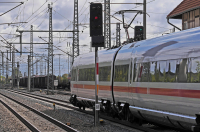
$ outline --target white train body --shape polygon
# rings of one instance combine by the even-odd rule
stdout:
[[[117,107],[121,111],[126,103],[133,117],[155,123],[194,131],[200,124],[200,28],[195,28],[156,38],[128,44],[115,49],[98,51],[99,59],[99,102],[103,107],[104,103],[110,102],[111,106]],[[78,106],[91,106],[95,100],[95,83],[94,79],[95,75],[94,69],[95,55],[93,52],[77,57],[75,60],[72,69],[71,94],[76,95],[76,101],[82,104]]]

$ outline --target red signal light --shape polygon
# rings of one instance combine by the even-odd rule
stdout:
[[[97,18],[99,17],[95,16],[95,20],[99,19]]]

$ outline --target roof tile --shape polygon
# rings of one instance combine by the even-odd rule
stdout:
[[[168,14],[167,18],[172,18],[177,15],[179,15],[186,11],[187,10],[195,8],[200,7],[200,0],[183,0],[173,11]]]

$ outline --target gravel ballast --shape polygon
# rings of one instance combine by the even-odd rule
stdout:
[[[100,131],[107,132],[141,132],[138,130],[136,130],[125,126],[110,122],[111,121],[103,121],[105,122],[97,127],[94,127],[93,123],[94,121],[94,117],[90,115],[89,115],[76,111],[64,107],[58,106],[56,106],[56,110],[54,112],[53,106],[52,104],[41,101],[34,99],[33,99],[6,91],[2,90],[0,90],[1,93],[6,94],[6,95],[24,103],[25,104],[35,108],[40,111],[60,121],[64,123],[70,122],[71,123],[71,127],[78,130],[78,131],[85,132],[96,132]],[[59,99],[68,100],[69,98],[69,96],[65,95],[45,95],[45,96],[58,98]],[[42,94],[40,92],[36,91],[37,92],[32,92],[35,94]]]
[[[0,104],[0,132],[32,132],[22,123],[21,122],[21,121],[16,117],[6,108],[4,106],[1,102]]]

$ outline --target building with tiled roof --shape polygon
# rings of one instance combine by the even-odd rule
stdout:
[[[168,19],[182,19],[182,30],[184,30],[200,26],[199,18],[200,10],[200,0],[183,0],[173,11],[169,13],[167,17],[168,21],[170,20]]]

